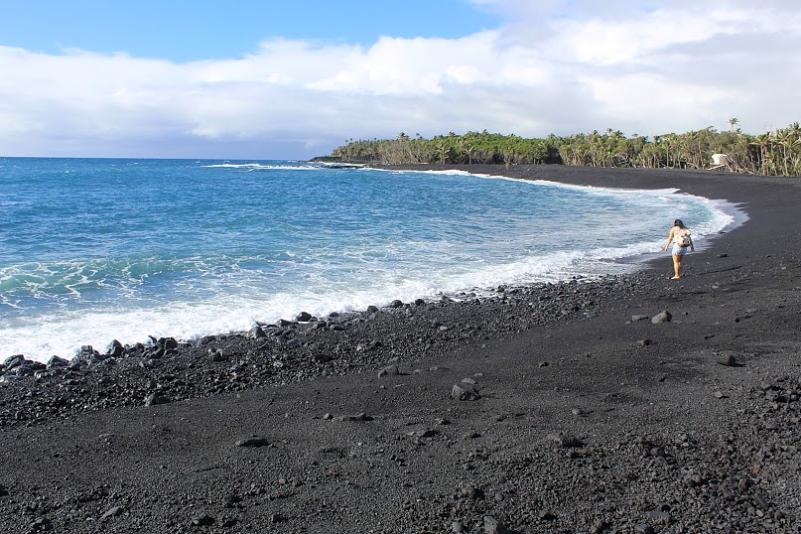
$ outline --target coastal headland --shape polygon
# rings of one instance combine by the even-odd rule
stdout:
[[[797,532],[801,526],[801,226],[801,180],[790,178],[685,171],[546,166],[415,166],[415,170],[461,169],[477,173],[613,188],[670,188],[739,205],[749,219],[688,258],[685,279],[670,281],[670,257],[661,256],[630,275],[495,289],[494,294],[463,294],[433,302],[396,302],[385,308],[321,318],[303,316],[243,333],[212,336],[189,342],[164,337],[148,345],[85,350],[72,362],[55,360],[46,365],[18,358],[0,363],[0,532],[349,532],[425,533],[580,532]]]

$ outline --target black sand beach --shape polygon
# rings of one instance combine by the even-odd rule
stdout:
[[[355,315],[265,326],[246,335],[217,336],[189,344],[163,338],[149,347],[116,347],[109,356],[87,349],[80,362],[43,369],[29,362],[10,361],[0,367],[0,532],[386,532],[390,533],[611,532],[801,532],[801,182],[795,179],[684,172],[540,166],[474,166],[469,171],[604,187],[667,188],[741,204],[751,220],[716,240],[709,249],[689,256],[685,279],[672,282],[667,254],[635,274],[587,282],[500,288],[492,298],[463,295],[460,302],[408,303]]]

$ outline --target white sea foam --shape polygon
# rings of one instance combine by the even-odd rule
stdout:
[[[293,170],[310,171],[319,170],[323,167],[308,165],[281,165],[273,164],[251,163],[223,163],[219,164],[215,164],[203,165],[204,168],[226,168],[252,170]]]

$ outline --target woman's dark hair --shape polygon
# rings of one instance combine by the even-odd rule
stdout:
[[[682,220],[680,219],[675,219],[673,224],[678,227],[682,229],[684,229],[686,228]]]

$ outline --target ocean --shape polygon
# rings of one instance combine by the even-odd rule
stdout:
[[[43,361],[53,354],[69,357],[83,344],[103,350],[113,338],[128,344],[147,340],[149,335],[191,339],[197,336],[249,329],[256,322],[272,322],[305,311],[317,315],[384,305],[393,300],[429,299],[497,286],[626,272],[636,267],[623,259],[658,251],[673,218],[682,218],[693,230],[698,245],[734,220],[714,202],[668,190],[626,191],[503,179],[457,172],[395,172],[367,168],[343,169],[301,162],[173,160],[0,158],[0,357],[19,353]]]

